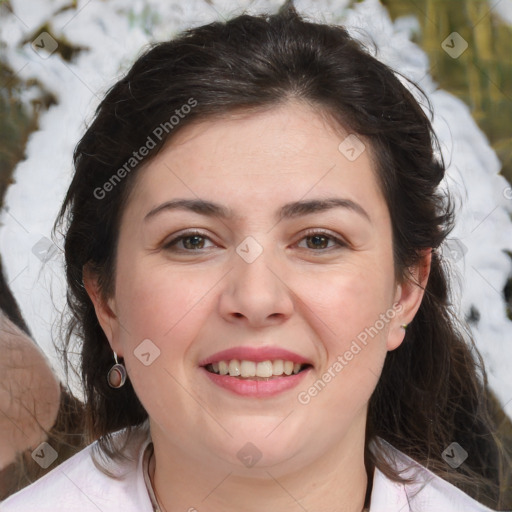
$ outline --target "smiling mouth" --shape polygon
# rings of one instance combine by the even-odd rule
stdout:
[[[295,375],[313,366],[309,364],[302,364],[284,360],[270,360],[258,362],[243,360],[235,360],[227,361],[223,360],[205,365],[204,368],[211,373],[240,379],[259,380],[269,380],[275,378]]]

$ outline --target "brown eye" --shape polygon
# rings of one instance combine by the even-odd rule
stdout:
[[[204,245],[205,240],[204,237],[197,235],[192,235],[194,236],[190,236],[182,238],[183,244],[183,246],[187,249],[202,249]]]
[[[330,234],[322,232],[310,232],[300,241],[306,240],[306,248],[311,249],[318,252],[325,250],[331,249],[337,247],[345,247],[348,245],[338,238]],[[329,242],[331,244],[329,247]]]
[[[306,240],[308,240],[308,248],[315,249],[326,249],[330,238],[323,235],[312,235],[314,236],[310,236],[306,237]]]
[[[207,248],[205,245],[206,241],[210,240],[209,238],[200,233],[196,232],[188,232],[190,233],[185,233],[171,240],[164,245],[164,249],[174,251],[180,251],[189,252],[201,250]]]

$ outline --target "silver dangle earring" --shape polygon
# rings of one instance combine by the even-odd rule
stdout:
[[[115,389],[121,388],[125,383],[127,375],[124,365],[118,362],[117,354],[114,351],[115,364],[112,366],[107,375],[107,379],[109,386]]]

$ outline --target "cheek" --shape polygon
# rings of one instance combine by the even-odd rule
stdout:
[[[192,364],[191,347],[207,317],[211,312],[212,305],[206,298],[218,280],[212,272],[199,272],[190,268],[182,271],[161,265],[151,268],[147,266],[132,267],[132,272],[124,277],[119,273],[119,285],[117,289],[119,319],[122,324],[119,334],[128,373],[137,394],[142,403],[153,411],[158,409],[167,410],[171,402],[174,408],[184,409],[189,405],[190,397],[183,389],[182,384],[188,380],[187,371]]]
[[[193,339],[193,329],[198,327],[197,317],[204,314],[204,299],[213,288],[218,280],[212,272],[201,272],[190,269],[171,269],[163,264],[155,266],[134,265],[130,273],[119,272],[116,293],[116,302],[119,322],[123,325],[120,332],[124,345],[129,344],[132,349],[144,339],[150,339],[161,349],[168,351],[176,351],[182,349],[178,341]]]
[[[378,323],[378,330],[385,333],[388,322],[383,323],[378,320],[390,310],[394,290],[393,281],[389,274],[377,265],[360,265],[331,272],[306,276],[296,281],[297,285],[295,290],[305,304],[310,308],[312,315],[317,317],[319,325],[324,325],[323,329],[327,335],[326,339],[330,340],[329,345],[332,349],[342,348],[350,340],[355,338],[362,332]]]
[[[315,327],[315,334],[320,341],[319,352],[323,353],[322,362],[311,380],[298,391],[297,399],[300,405],[314,417],[313,410],[329,411],[329,424],[326,428],[325,419],[320,414],[318,418],[318,428],[336,435],[337,429],[348,428],[355,416],[367,403],[377,384],[387,352],[386,346],[387,332],[391,315],[385,316],[390,306],[370,273],[332,278],[326,283],[328,292],[315,291],[315,298],[308,322]],[[312,423],[317,421],[311,418]]]
[[[315,381],[312,386],[300,390],[299,403],[330,410],[333,419],[340,423],[349,422],[353,416],[369,399],[378,381],[387,352],[386,341],[390,322],[396,313],[392,306],[393,288],[393,274],[385,271],[382,266],[374,264],[357,266],[334,272],[315,276],[304,280],[297,291],[309,308],[307,324],[313,327],[315,337],[321,341],[318,346],[322,363],[315,376]],[[344,404],[340,407],[333,407],[333,404]]]

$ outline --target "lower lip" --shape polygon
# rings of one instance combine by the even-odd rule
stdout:
[[[311,368],[308,368],[298,373],[283,377],[284,376],[270,378],[269,380],[260,380],[242,379],[225,375],[221,375],[210,372],[203,367],[201,369],[213,383],[238,395],[247,397],[264,398],[271,397],[293,388],[299,384]]]

